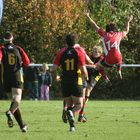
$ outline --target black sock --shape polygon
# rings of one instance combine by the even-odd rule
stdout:
[[[10,110],[13,115],[14,113],[17,109],[19,105],[18,102],[11,102],[10,109],[8,110]]]
[[[75,121],[70,118],[70,121],[68,118],[70,127],[75,127],[74,122]],[[67,111],[70,110],[72,111],[73,107],[69,107],[68,106]],[[68,117],[69,117],[69,116],[68,115]]]
[[[14,112],[14,116],[20,127],[21,128],[23,128],[24,125],[21,115],[19,108],[16,108],[18,109]]]

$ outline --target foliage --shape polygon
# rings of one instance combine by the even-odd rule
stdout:
[[[123,59],[124,63],[140,63],[140,40],[139,42],[140,34],[140,5],[139,0],[77,0],[17,0],[4,0],[4,7],[3,18],[2,23],[0,27],[0,32],[3,33],[8,30],[13,32],[16,42],[22,46],[26,51],[30,57],[35,56],[37,63],[41,63],[45,62],[52,63],[54,57],[59,49],[64,46],[65,35],[70,32],[76,32],[79,36],[79,43],[84,47],[87,52],[91,51],[93,46],[98,42],[100,38],[87,21],[84,15],[86,11],[90,11],[91,16],[92,16],[100,27],[105,28],[107,22],[115,22],[118,26],[118,30],[124,30],[126,25],[126,20],[130,14],[134,15],[134,18],[130,25],[130,31],[127,38],[121,42],[121,51],[123,55]],[[139,73],[139,69],[132,70],[124,69],[124,76],[130,75],[133,77],[134,73]]]
[[[105,0],[107,1],[101,0],[92,0],[86,1],[76,0],[78,1],[72,0],[40,0],[42,1],[34,0],[10,0],[8,1],[4,0],[4,10],[3,19],[1,27],[1,32],[5,32],[6,30],[10,30],[15,34],[16,40],[19,43],[28,51],[29,55],[35,55],[38,61],[47,61],[51,62],[53,57],[56,53],[56,51],[64,45],[64,39],[65,35],[69,32],[77,32],[80,37],[80,42],[87,50],[91,50],[93,46],[99,38],[95,32],[90,28],[89,23],[88,24],[84,15],[85,11],[90,10],[92,17],[96,20],[99,25],[104,28],[107,22],[111,21],[117,23],[120,30],[124,29],[125,23],[128,15],[133,14],[134,18],[133,22],[131,23],[131,27],[129,35],[127,40],[123,42],[124,46],[131,50],[133,45],[134,52],[137,52],[139,43],[139,34],[140,26],[139,28],[140,17],[140,13],[139,9],[140,5],[138,0],[131,0],[127,1],[123,0]],[[50,57],[47,56],[50,55]]]

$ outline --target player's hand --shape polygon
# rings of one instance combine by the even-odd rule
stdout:
[[[94,63],[93,65],[92,65],[94,69],[97,67]]]
[[[85,14],[87,16],[85,17],[90,17],[90,16],[89,12]]]

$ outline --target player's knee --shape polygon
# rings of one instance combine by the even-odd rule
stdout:
[[[19,95],[14,95],[13,97],[13,101],[19,103],[20,103],[21,99],[21,94],[17,94]]]
[[[76,104],[75,105],[78,111],[79,110],[82,108],[83,104],[82,102],[79,102]]]

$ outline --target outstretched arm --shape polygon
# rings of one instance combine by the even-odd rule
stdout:
[[[88,55],[86,53],[86,60],[88,64],[93,65],[94,64]]]
[[[132,15],[131,15],[128,20],[127,23],[126,28],[126,32],[125,30],[126,34],[128,34],[129,30],[130,22],[132,21],[133,17]]]
[[[89,13],[86,13],[86,16],[87,18],[90,22],[95,30],[98,31],[100,28],[96,23],[89,15]]]

